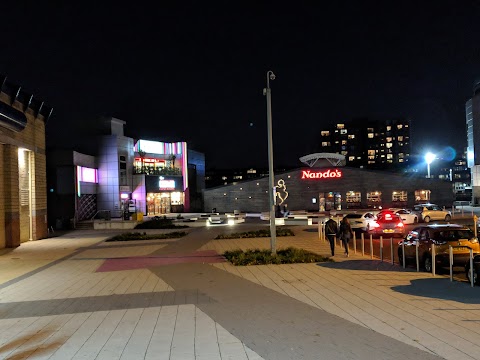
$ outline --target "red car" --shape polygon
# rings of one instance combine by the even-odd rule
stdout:
[[[369,233],[374,235],[391,236],[389,237],[398,236],[403,237],[405,234],[405,229],[404,224],[400,216],[392,212],[384,212],[378,213],[376,221],[371,224],[370,225]]]

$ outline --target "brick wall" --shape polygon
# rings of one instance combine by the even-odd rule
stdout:
[[[25,113],[28,122],[24,130],[16,132],[0,126],[0,175],[0,226],[0,242],[0,248],[19,246],[21,242],[30,240],[30,233],[33,241],[47,236],[47,224],[46,220],[47,208],[46,175],[45,126],[43,115],[36,116],[33,110],[28,108]],[[19,169],[19,148],[25,149],[24,166]],[[0,92],[0,101],[10,104],[8,95]],[[28,185],[21,190],[19,183],[22,178],[28,178]],[[17,102],[12,106],[20,111],[24,111],[23,105]],[[33,216],[30,221],[30,212]]]

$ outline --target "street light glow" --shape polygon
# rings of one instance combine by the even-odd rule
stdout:
[[[425,155],[425,160],[427,164],[427,178],[430,178],[430,164],[436,159],[436,155],[430,152],[427,152]]]
[[[427,152],[425,156],[425,160],[427,164],[430,164],[435,160],[436,156],[436,155],[430,152]]]

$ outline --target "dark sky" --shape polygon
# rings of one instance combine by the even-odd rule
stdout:
[[[126,135],[149,139],[187,141],[191,147],[206,154],[207,168],[267,166],[266,104],[262,91],[268,70],[273,70],[278,78],[271,83],[273,108],[274,158],[276,166],[297,166],[299,157],[317,150],[319,131],[327,125],[357,117],[406,117],[412,119],[412,153],[421,153],[429,149],[437,151],[448,145],[460,149],[466,146],[464,103],[471,96],[474,80],[480,76],[480,2],[476,0],[418,1],[338,1],[317,5],[322,2],[202,1],[168,1],[151,8],[139,2],[130,2],[131,6],[78,2],[74,4],[46,5],[36,0],[29,4],[12,1],[0,5],[2,42],[0,55],[0,72],[55,108],[47,127],[47,142],[49,147],[82,146],[82,138],[78,134],[87,131],[90,122],[101,115],[111,115],[126,121]]]

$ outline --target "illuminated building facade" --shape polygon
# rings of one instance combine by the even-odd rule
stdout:
[[[408,165],[410,154],[410,121],[397,119],[381,121],[366,119],[355,119],[348,122],[335,124],[335,125],[321,131],[320,147],[320,152],[335,153],[345,155],[347,166],[375,169],[388,169],[404,167]]]
[[[10,248],[17,247],[23,242],[45,238],[48,234],[47,223],[46,177],[46,159],[45,130],[46,124],[52,112],[52,108],[25,91],[19,86],[9,82],[6,77],[0,77],[0,248]]]
[[[186,142],[163,142],[147,140],[135,140],[124,135],[125,122],[115,118],[105,118],[104,122],[103,133],[95,138],[98,150],[96,155],[92,156],[73,151],[55,150],[49,156],[49,200],[52,204],[51,211],[52,226],[59,220],[64,228],[68,223],[91,219],[95,216],[104,217],[123,217],[126,211],[131,214],[137,212],[146,215],[160,215],[175,212],[201,211],[203,207],[202,191],[205,187],[205,161],[204,154],[188,149]]]
[[[332,211],[374,208],[402,207],[412,208],[415,204],[429,202],[435,203],[442,206],[452,206],[454,199],[454,195],[451,182],[437,179],[429,179],[411,174],[365,169],[342,166],[342,162],[338,160],[337,154],[328,154],[322,153],[321,156],[330,155],[331,162],[323,161],[312,161],[311,157],[307,156],[310,167],[297,169],[283,173],[275,174],[276,194],[276,205],[281,207],[286,206],[289,210],[320,211]],[[264,212],[269,210],[269,181],[267,177],[206,189],[204,193],[205,209],[215,209],[220,212]]]
[[[472,204],[479,205],[480,203],[480,80],[478,80],[474,86],[472,98],[467,101],[465,106],[466,118],[467,144],[467,164],[471,171],[472,200]]]

